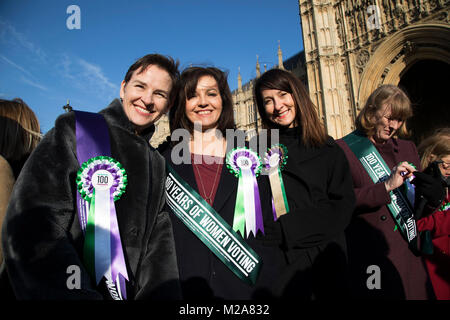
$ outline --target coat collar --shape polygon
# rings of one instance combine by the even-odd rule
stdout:
[[[295,135],[291,134],[295,131],[284,132],[280,131],[280,143],[285,144],[288,149],[288,160],[287,165],[289,168],[289,162],[300,163],[307,161],[316,157],[320,156],[324,151],[335,143],[332,137],[328,136],[325,144],[319,147],[308,147],[303,144],[301,139],[301,135]]]
[[[135,128],[134,124],[130,122],[126,114],[125,113],[123,105],[119,99],[114,99],[107,108],[104,109],[99,112],[101,114],[108,120],[111,125],[120,127],[125,129],[131,133],[136,134]],[[155,130],[154,123],[150,126],[138,135],[148,141],[150,140]]]

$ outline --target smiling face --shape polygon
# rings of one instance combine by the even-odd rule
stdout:
[[[403,124],[403,120],[401,119],[393,118],[391,115],[391,107],[385,104],[384,106],[375,113],[374,117],[375,129],[375,134],[370,138],[377,143],[384,143],[394,136],[397,131]]]
[[[262,91],[262,96],[266,114],[268,119],[272,122],[281,126],[285,127],[292,128],[296,125],[295,120],[296,112],[295,103],[291,94],[285,91],[274,89],[266,89]]]
[[[206,75],[199,78],[197,84],[194,94],[190,97],[188,96],[186,100],[186,117],[193,123],[199,122],[202,126],[202,130],[204,131],[208,129],[216,128],[222,111],[222,100],[217,82],[213,76]]]
[[[135,71],[128,82],[122,81],[120,93],[124,110],[129,120],[135,125],[137,130],[140,131],[150,126],[162,116],[169,109],[169,95],[172,88],[172,81],[168,72],[161,68],[155,65],[151,65],[143,71],[139,73],[140,69]]]

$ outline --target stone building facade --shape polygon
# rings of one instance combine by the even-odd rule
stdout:
[[[232,94],[234,106],[234,117],[236,125],[236,128],[247,132],[247,137],[250,138],[257,133],[257,129],[261,127],[261,122],[258,115],[256,106],[253,100],[253,86],[256,79],[252,79],[248,82],[242,85],[242,79],[239,70],[238,77],[238,88],[232,91]],[[283,55],[279,43],[277,52],[278,64],[274,67],[285,69],[290,71],[297,75],[307,86],[307,78],[304,51],[300,52],[289,58],[283,61]],[[167,116],[163,116],[156,124],[156,130],[150,142],[152,146],[156,147],[165,140],[170,133],[168,118]],[[264,64],[264,71],[262,71],[257,56],[256,63],[256,73],[257,77],[268,69]],[[254,126],[258,118],[258,127]]]
[[[408,125],[413,134],[412,138],[417,142],[438,127],[450,125],[450,111],[447,100],[443,97],[449,82],[444,80],[449,73],[450,59],[450,31],[449,20],[450,0],[440,0],[299,0],[299,5],[310,95],[316,105],[330,135],[338,139],[353,130],[355,117],[364,104],[370,93],[382,84],[391,84],[398,85],[405,90],[413,102],[414,114]]]
[[[449,87],[447,78],[450,73],[450,0],[298,0],[304,50],[283,62],[280,45],[278,51],[278,67],[293,71],[306,84],[312,100],[317,107],[319,115],[329,134],[335,138],[340,138],[353,130],[356,116],[363,106],[369,94],[382,84],[392,84],[400,86],[409,96],[413,104],[414,114],[407,124],[412,133],[412,139],[417,143],[439,127],[450,126],[450,108],[446,93]],[[233,91],[235,118],[237,128],[255,133],[257,113],[253,100],[253,79],[243,85],[239,74],[238,89]],[[168,135],[168,123],[166,118],[162,118],[156,132],[154,141],[159,141],[159,136]],[[256,76],[260,74],[260,66],[257,60],[256,67]]]

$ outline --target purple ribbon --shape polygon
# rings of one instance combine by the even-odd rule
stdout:
[[[273,199],[273,197],[271,197],[272,213],[273,213],[274,221],[277,221],[277,218],[276,211]]]
[[[77,159],[80,166],[85,162],[91,158],[102,155],[105,156],[110,156],[110,142],[108,129],[105,121],[102,115],[94,113],[79,111],[74,111],[76,121],[75,126],[77,155]],[[85,233],[87,222],[87,213],[85,210],[85,201],[77,191],[77,203],[79,220],[83,233]]]
[[[109,131],[107,124],[102,114],[79,111],[74,111],[76,121],[75,126],[76,138],[77,158],[80,166],[91,158],[99,156],[111,156]],[[99,169],[107,170],[113,174],[115,184],[110,188],[111,213],[111,226],[110,230],[111,248],[111,265],[112,281],[116,282],[116,278],[119,273],[120,290],[123,298],[126,299],[126,290],[125,279],[128,280],[123,248],[121,242],[113,196],[114,191],[117,187],[117,175],[111,171],[108,165],[100,165],[98,169],[93,170],[87,175],[91,178],[93,173]],[[84,234],[86,230],[87,216],[85,201],[77,191],[77,205],[80,224]]]
[[[261,205],[259,191],[255,171],[257,167],[258,160],[253,153],[246,150],[239,150],[233,154],[233,159],[232,163],[235,168],[235,172],[241,170],[237,164],[237,160],[240,156],[244,156],[250,159],[251,163],[250,169],[252,173],[253,184],[254,192],[255,216],[255,226],[256,230],[252,230],[255,237],[259,229],[264,235],[264,226],[263,222]]]

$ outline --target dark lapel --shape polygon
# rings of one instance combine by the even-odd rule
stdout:
[[[214,209],[218,212],[221,210],[227,201],[231,201],[233,202],[236,200],[230,198],[232,194],[236,194],[235,191],[238,185],[238,178],[231,174],[226,166],[226,163],[224,163],[222,169],[220,180],[216,193],[213,205]]]
[[[177,172],[179,172],[180,176],[184,180],[198,193],[199,193],[199,188],[196,181],[194,171],[193,172],[194,168],[191,164],[182,164],[176,167]]]

